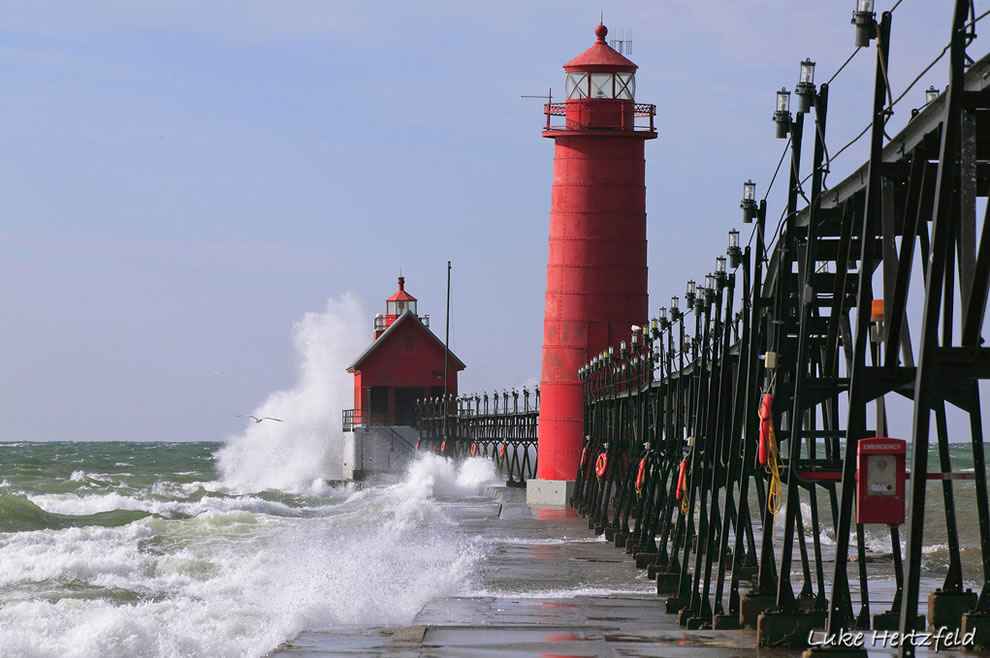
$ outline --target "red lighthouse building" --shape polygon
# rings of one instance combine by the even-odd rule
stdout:
[[[576,372],[591,356],[629,337],[631,325],[646,322],[648,312],[644,142],[657,136],[653,123],[655,107],[634,102],[636,65],[606,43],[607,28],[601,24],[595,29],[596,43],[563,66],[566,73],[566,102],[546,105],[547,124],[542,136],[555,140],[555,146],[542,361],[538,480],[530,485],[547,493],[535,497],[562,503],[567,499],[563,482],[575,479],[583,437],[582,387]],[[564,117],[563,125],[553,125],[553,117]]]
[[[399,290],[386,300],[386,313],[376,315],[373,341],[346,370],[354,375],[354,409],[343,411],[343,430],[363,434],[355,443],[357,450],[350,465],[358,472],[394,470],[404,461],[396,457],[396,449],[409,450],[415,443],[416,401],[421,398],[439,396],[444,393],[445,345],[429,328],[429,316],[418,316],[418,300],[404,289],[405,278],[398,276]],[[467,366],[450,351],[447,363],[447,392],[457,395],[457,374]]]

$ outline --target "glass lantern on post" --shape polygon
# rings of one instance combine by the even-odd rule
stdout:
[[[726,256],[719,255],[716,259],[716,267],[715,276],[719,290],[724,287],[727,280],[726,267]]]
[[[757,206],[755,198],[755,183],[750,179],[745,182],[743,186],[743,197],[740,206],[743,211],[743,222],[748,224],[753,222],[757,211]]]
[[[688,307],[693,306],[696,296],[696,282],[693,280],[689,280],[686,285],[685,298],[686,303]]]
[[[799,81],[795,88],[795,93],[797,97],[797,105],[796,112],[801,113],[807,113],[814,103],[815,91],[814,77],[815,67],[815,63],[809,59],[804,60],[800,65]]]
[[[727,249],[727,254],[729,258],[730,267],[734,269],[739,266],[741,259],[741,250],[739,246],[739,231],[735,229],[729,230],[729,245]]]
[[[936,100],[940,94],[940,90],[931,85],[928,90],[925,91],[925,105],[930,104]]]
[[[666,307],[660,307],[658,311],[658,316],[661,330],[665,330],[669,325],[668,316]]]
[[[671,323],[679,319],[681,315],[679,308],[679,298],[676,296],[672,296],[671,299],[670,307]]]
[[[874,0],[856,0],[856,8],[853,13],[851,23],[856,26],[855,39],[855,45],[858,47],[865,47],[869,46],[870,40],[877,36],[874,9]]]
[[[715,292],[716,278],[714,274],[710,273],[705,276],[706,300],[710,302],[713,300]]]
[[[789,107],[790,105],[790,92],[783,88],[776,93],[776,110],[773,116],[773,120],[776,124],[776,138],[781,139],[786,138],[790,131],[791,116]]]

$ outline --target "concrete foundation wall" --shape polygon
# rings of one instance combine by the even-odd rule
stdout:
[[[344,464],[345,479],[361,479],[366,476],[380,473],[403,474],[413,458],[414,452],[410,449],[418,440],[418,433],[415,428],[400,426],[390,426],[389,428],[375,427],[369,428],[363,427],[355,428],[351,438],[350,453],[345,441]]]

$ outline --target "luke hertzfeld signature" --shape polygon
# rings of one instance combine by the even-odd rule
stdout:
[[[870,632],[842,630],[836,633],[828,633],[824,631],[809,631],[808,646],[828,646],[850,648],[863,648],[869,642],[871,647],[896,648],[909,643],[915,647],[923,646],[938,651],[942,649],[974,646],[976,630],[962,634],[959,629],[950,630],[946,625],[933,632],[912,631],[902,634],[897,631],[874,631]]]

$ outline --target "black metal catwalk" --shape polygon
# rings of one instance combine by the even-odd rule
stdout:
[[[538,385],[532,393],[527,387],[498,392],[458,396],[446,395],[446,405],[442,396],[417,400],[417,427],[420,438],[416,446],[417,451],[433,452],[456,458],[475,456],[492,460],[498,473],[505,478],[508,486],[524,486],[527,479],[535,477],[537,462],[537,427],[540,393]]]
[[[737,232],[730,232],[729,269],[722,256],[702,286],[689,281],[682,308],[678,297],[624,341],[595,356],[580,371],[585,397],[585,440],[572,505],[588,518],[590,527],[636,555],[637,566],[649,569],[672,612],[689,628],[757,625],[762,645],[807,646],[808,628],[898,630],[903,636],[917,627],[919,597],[928,596],[928,626],[979,630],[977,642],[990,646],[990,516],[978,381],[990,378],[990,353],[982,337],[990,274],[990,56],[974,63],[965,56],[975,20],[970,2],[956,0],[950,50],[948,90],[929,101],[894,138],[883,133],[893,104],[888,78],[892,15],[860,16],[863,35],[876,40],[876,77],[868,162],[840,183],[826,190],[828,84],[800,88],[807,102],[792,119],[785,102],[776,117],[791,147],[788,200],[776,241],[766,239],[766,202],[757,203],[750,183],[744,189],[744,221],[755,222],[755,244],[739,249]],[[870,612],[870,574],[862,525],[855,520],[859,440],[888,436],[886,396],[907,397],[915,410],[908,459],[904,556],[898,523],[888,525],[896,591],[890,610]],[[920,591],[927,483],[939,479],[949,557],[943,585],[935,591]],[[968,415],[974,472],[954,473],[949,457],[946,404]],[[960,524],[979,527],[983,583],[978,593],[964,590],[958,534]],[[975,479],[976,501],[956,505],[953,480]],[[813,132],[813,170],[802,180],[800,168],[804,132]],[[822,541],[826,528],[834,535],[834,568],[826,574]],[[924,280],[923,306],[908,308],[909,291]],[[929,446],[937,446],[938,466],[929,469]],[[914,655],[915,644],[903,642],[899,654]],[[979,203],[987,206],[978,232]],[[775,616],[787,629],[774,632]],[[934,411],[935,437],[929,435]],[[752,584],[743,596],[741,582]]]
[[[675,297],[651,320],[582,366],[585,435],[572,503],[593,529],[633,554],[666,598],[665,608],[689,628],[758,626],[761,646],[805,647],[811,630],[895,630],[902,639],[921,626],[976,632],[975,644],[990,650],[990,511],[978,382],[990,378],[990,352],[982,337],[990,277],[990,55],[974,63],[965,53],[978,20],[971,2],[955,0],[950,38],[948,87],[941,95],[935,89],[901,132],[890,138],[885,131],[895,103],[889,79],[893,15],[874,16],[871,2],[860,2],[854,16],[858,47],[875,43],[876,68],[867,162],[831,189],[824,184],[831,159],[826,144],[829,85],[813,85],[813,63],[803,61],[796,116],[789,112],[789,93],[778,93],[777,137],[789,137],[788,200],[775,231],[767,237],[767,201],[757,202],[753,182],[744,184],[743,220],[754,225],[751,244],[740,248],[738,231],[729,231],[729,247],[701,286],[690,280],[683,298]],[[535,477],[539,389],[532,401],[526,388],[519,391],[418,401],[419,448],[458,457],[478,455],[494,460],[511,485]],[[889,436],[887,402],[897,395],[914,407],[906,492],[905,556],[898,522],[886,522],[895,591],[888,611],[871,611],[870,578],[880,567],[868,559],[856,501],[861,440]],[[927,481],[938,480],[945,529],[934,540],[948,547],[942,586],[921,591]],[[973,472],[952,471],[947,404],[967,415]],[[978,593],[965,589],[958,528],[978,528],[982,582]],[[800,176],[805,130],[813,134],[812,172]],[[972,480],[976,498],[957,505],[954,480]],[[901,656],[914,655],[917,642],[903,639],[897,646]],[[927,614],[917,615],[922,594],[928,597]],[[939,455],[937,467],[928,467],[930,447]],[[979,231],[977,207],[986,208]]]

